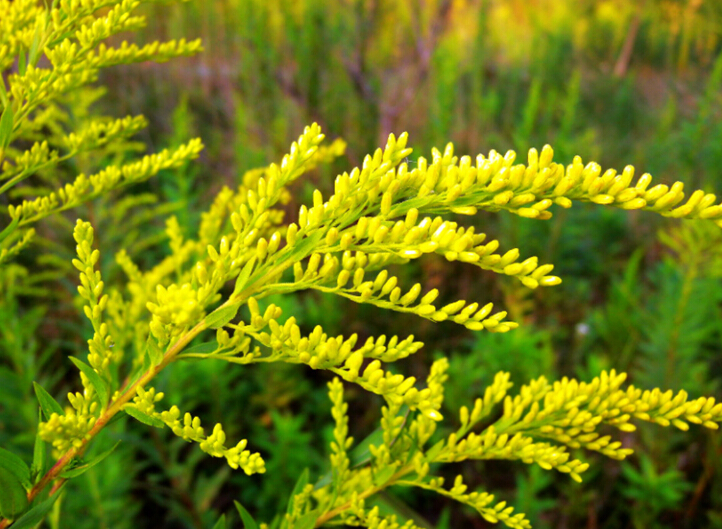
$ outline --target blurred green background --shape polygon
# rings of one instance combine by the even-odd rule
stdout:
[[[101,249],[125,246],[138,264],[149,268],[164,255],[162,214],[173,211],[187,235],[194,233],[200,216],[223,185],[234,187],[245,170],[279,160],[307,123],[318,122],[329,137],[348,141],[347,156],[298,183],[288,221],[317,186],[328,195],[336,173],[358,164],[392,133],[409,132],[415,158],[453,140],[459,155],[515,149],[523,159],[528,148],[552,144],[557,162],[570,163],[574,155],[620,170],[628,163],[668,184],[679,179],[691,188],[722,191],[722,2],[716,0],[197,0],[181,5],[147,4],[148,25],[134,40],[202,37],[206,52],[194,58],[113,68],[101,74],[109,92],[95,104],[97,111],[114,116],[143,113],[152,125],[138,137],[152,152],[199,134],[207,146],[199,162],[130,190],[136,197],[126,219],[103,216],[103,203],[92,208]],[[512,280],[432,257],[398,270],[401,279],[441,290],[443,298],[496,302],[523,326],[505,335],[475,334],[450,324],[436,324],[316,294],[272,300],[309,330],[319,323],[330,334],[414,334],[428,345],[420,353],[398,364],[405,373],[423,376],[436,354],[448,355],[452,361],[446,403],[449,416],[481,394],[497,370],[509,370],[517,387],[530,378],[572,376],[589,379],[608,367],[629,372],[633,384],[722,397],[722,281],[722,236],[718,228],[598,207],[576,206],[544,222],[493,213],[465,219],[505,245],[554,264],[563,285],[531,292]],[[51,527],[96,528],[150,527],[207,528],[238,499],[259,519],[268,520],[285,503],[298,475],[308,466],[313,477],[325,472],[330,423],[325,374],[286,365],[229,368],[207,362],[173,365],[156,384],[183,409],[202,415],[205,425],[222,421],[230,438],[247,437],[267,461],[268,473],[250,478],[235,472],[166,432],[120,423],[106,437],[124,440],[116,454],[75,481],[49,522]],[[584,454],[593,464],[582,485],[538,468],[504,462],[472,463],[450,469],[468,482],[511,502],[539,528],[722,528],[722,435],[696,428],[686,433],[647,427],[624,435],[624,444],[640,451],[623,464]],[[31,451],[32,435],[37,409],[28,397],[32,379],[59,395],[73,388],[75,374],[65,376],[67,352],[82,350],[90,326],[73,307],[74,276],[68,273],[16,291],[8,283],[0,309],[0,346],[12,360],[0,368],[0,441]],[[489,527],[480,517],[438,497],[392,490],[381,503],[429,528]],[[351,432],[358,440],[375,429],[380,401],[350,387]],[[110,250],[103,255],[103,277],[121,277]],[[54,303],[28,310],[28,298],[41,291]]]

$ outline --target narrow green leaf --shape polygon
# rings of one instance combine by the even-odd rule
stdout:
[[[136,407],[132,405],[127,405],[122,408],[126,413],[144,424],[158,428],[164,428],[165,424],[160,419],[151,416],[141,411]]]
[[[143,355],[143,362],[141,368],[136,377],[134,381],[136,380],[150,369],[151,365],[151,360],[150,353],[146,347],[145,353]]]
[[[33,382],[35,392],[45,419],[49,420],[53,412],[61,416],[64,415],[64,411],[58,402],[41,386],[37,383]]]
[[[43,441],[38,433],[35,438],[33,461],[31,467],[31,482],[36,483],[45,472],[47,467],[47,451],[45,442]],[[38,416],[38,423],[42,422],[42,409],[39,407]]]
[[[319,510],[315,510],[301,516],[297,519],[293,525],[294,529],[312,529],[315,525],[317,520],[320,513]]]
[[[221,327],[231,321],[236,315],[242,303],[238,302],[230,305],[226,305],[219,308],[207,316],[205,320],[206,327],[216,329]]]
[[[13,472],[0,464],[0,516],[9,519],[14,519],[25,511],[28,505],[27,494],[26,490],[21,481]]]
[[[301,492],[308,483],[309,479],[309,471],[306,467],[299,477],[289,498],[287,508],[287,513],[291,513],[293,509],[295,496]]]
[[[93,368],[76,358],[71,356],[70,359],[80,371],[84,373],[94,388],[99,398],[101,409],[106,407],[110,396],[109,385]]]
[[[219,518],[219,519],[213,527],[213,529],[226,529],[226,525],[225,514]]]
[[[159,365],[163,359],[164,354],[164,350],[160,347],[153,336],[149,335],[147,339],[146,345],[147,349],[147,354],[150,361],[150,366],[148,367],[153,367]]]
[[[20,216],[17,216],[9,225],[0,232],[0,243],[1,243],[14,232],[18,225],[20,221]]]
[[[372,456],[369,447],[372,445],[379,447],[383,444],[383,429],[379,427],[357,445],[354,448],[349,454],[350,466],[354,468],[362,466],[370,461]]]
[[[2,114],[0,117],[0,151],[5,149],[9,145],[14,124],[14,111],[11,103],[6,105]]]
[[[83,474],[101,462],[111,454],[117,447],[121,441],[118,441],[114,446],[90,460],[70,470],[68,470],[60,474],[60,478],[73,478]]]
[[[14,475],[19,480],[22,485],[29,488],[31,484],[30,479],[30,470],[24,461],[17,455],[3,448],[0,448],[0,466]]]
[[[446,444],[444,440],[438,442],[425,453],[425,459],[429,462],[433,462],[439,454]]]
[[[317,246],[321,238],[325,236],[325,233],[319,230],[312,235],[303,239],[292,248],[292,251],[288,259],[292,261],[296,261],[302,259],[307,256],[310,251]]]
[[[2,103],[3,107],[3,108],[7,106],[8,106],[9,100],[7,94],[7,90],[5,84],[4,79],[1,75],[0,78],[0,103]]]
[[[242,520],[245,529],[258,529],[258,525],[255,520],[250,514],[238,501],[234,501],[237,510]]]
[[[234,299],[238,294],[242,292],[246,285],[255,265],[256,257],[254,256],[247,262],[239,275],[236,281],[235,287],[230,299]]]
[[[51,510],[54,504],[58,499],[64,485],[61,485],[61,488],[57,490],[54,494],[45,500],[37,504],[29,510],[21,517],[12,524],[12,529],[26,529],[33,528],[41,522]]]
[[[186,350],[183,351],[182,354],[208,354],[215,351],[220,347],[216,341],[211,342],[207,342],[195,345]]]
[[[32,65],[36,67],[39,56],[39,47],[41,38],[47,26],[48,15],[48,11],[46,10],[41,20],[36,21],[35,30],[32,43],[29,52],[28,62]]]
[[[285,516],[280,515],[282,514],[277,513],[274,517],[269,525],[269,529],[281,529]]]
[[[27,67],[27,63],[26,56],[24,51],[20,51],[18,59],[18,71],[19,75],[24,76],[26,72]]]
[[[106,424],[106,428],[124,418],[124,415],[120,413],[116,413]]]
[[[373,480],[375,486],[380,487],[387,483],[396,471],[398,467],[398,463],[386,465],[375,474]]]

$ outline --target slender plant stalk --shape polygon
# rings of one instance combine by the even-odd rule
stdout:
[[[362,500],[375,494],[391,486],[401,478],[413,471],[413,468],[410,464],[402,468],[393,475],[387,482],[380,486],[371,488],[358,495],[358,499]],[[315,527],[320,527],[327,522],[337,516],[351,507],[351,501],[329,511],[318,518],[314,526]]]
[[[53,466],[27,493],[28,502],[32,502],[49,484],[57,480],[50,492],[51,495],[57,491],[64,480],[59,477],[67,465],[76,457],[80,455],[86,450],[89,443],[128,402],[136,395],[137,389],[146,385],[163,369],[174,360],[177,355],[201,332],[206,329],[205,318],[175,342],[171,348],[167,351],[159,364],[150,368],[139,378],[123,390],[118,398],[100,416],[92,428],[82,440],[81,446],[71,448],[60,457]],[[0,521],[0,529],[4,529],[9,526],[12,520],[5,519]]]

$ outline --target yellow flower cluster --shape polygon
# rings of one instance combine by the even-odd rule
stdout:
[[[83,152],[97,151],[113,147],[127,150],[124,142],[146,125],[144,118],[129,116],[121,119],[91,118],[84,112],[78,112],[84,104],[97,98],[97,94],[80,89],[97,79],[98,69],[117,64],[151,60],[165,61],[175,57],[193,55],[203,50],[199,41],[156,42],[140,47],[123,42],[118,48],[107,47],[102,41],[121,32],[136,30],[144,25],[144,17],[133,15],[140,4],[139,0],[58,0],[50,6],[32,0],[0,1],[0,74],[0,119],[3,123],[0,141],[0,195],[35,174],[46,175],[55,167]],[[171,151],[167,150],[121,166],[111,164],[96,174],[89,176],[82,174],[53,192],[7,206],[12,221],[0,251],[0,262],[16,254],[28,244],[33,232],[14,233],[20,228],[54,213],[72,208],[112,190],[150,178],[163,169],[175,168],[196,157],[203,146],[197,138]],[[52,178],[45,178],[55,187],[61,173],[54,171]],[[69,123],[75,123],[75,130],[66,131]]]
[[[271,304],[261,315],[256,298],[249,298],[248,305],[251,315],[251,325],[238,325],[234,340],[240,340],[246,335],[251,336],[264,346],[271,348],[271,354],[264,357],[258,350],[237,359],[230,353],[222,359],[238,363],[246,363],[262,361],[280,361],[306,364],[315,369],[327,369],[369,391],[383,396],[391,402],[402,402],[414,409],[432,410],[434,397],[430,389],[418,390],[414,386],[416,379],[384,371],[379,360],[375,359],[362,369],[365,358],[401,358],[418,350],[422,346],[411,337],[399,342],[395,336],[384,346],[386,338],[368,342],[361,348],[353,351],[359,336],[353,335],[345,340],[343,336],[328,337],[318,325],[308,337],[301,336],[300,329],[292,317],[282,326],[275,320],[280,314],[279,308]],[[268,325],[270,332],[261,332]],[[241,342],[246,351],[247,343]],[[218,357],[216,353],[207,357]]]
[[[495,376],[492,384],[486,387],[483,397],[476,399],[471,411],[466,406],[462,406],[459,412],[461,427],[457,433],[458,438],[465,435],[473,426],[490,414],[494,407],[506,397],[507,391],[513,385],[509,380],[510,375],[506,372],[499,372]]]
[[[265,472],[265,464],[260,455],[246,450],[247,440],[242,440],[233,447],[229,448],[225,446],[226,436],[220,423],[215,425],[212,433],[206,436],[199,417],[194,417],[189,413],[185,413],[181,422],[181,413],[177,406],[173,406],[167,411],[159,412],[155,411],[155,404],[164,398],[164,393],[156,393],[154,388],[146,389],[139,387],[132,404],[128,404],[153,420],[160,421],[171,429],[173,433],[187,441],[199,443],[200,449],[214,457],[224,457],[230,467],[236,469],[240,468],[248,475]]]
[[[5,248],[0,248],[0,265],[7,261],[12,257],[16,255],[26,247],[28,246],[35,236],[35,232],[34,228],[27,229],[17,237],[17,241],[13,243],[16,238],[8,239],[11,245]]]
[[[691,421],[714,429],[722,419],[722,406],[712,398],[689,400],[686,392],[641,391],[633,387],[621,388],[627,375],[604,371],[589,384],[566,378],[551,384],[542,377],[523,386],[516,397],[506,396],[511,385],[508,373],[498,373],[471,410],[463,406],[460,411],[461,428],[428,449],[424,448],[437,426],[427,412],[436,413],[442,403],[448,361],[443,358],[433,364],[427,380],[427,411],[420,409],[412,419],[401,413],[401,401],[391,401],[382,411],[382,438],[368,447],[371,465],[350,469],[346,451],[352,447],[347,435],[347,410],[340,381],[336,379],[329,385],[333,416],[337,426],[332,444],[332,469],[343,469],[344,481],[322,480],[323,485],[312,496],[325,512],[337,512],[342,522],[352,525],[383,522],[367,512],[359,495],[364,491],[377,491],[392,485],[424,488],[433,491],[475,508],[485,519],[493,523],[501,522],[514,529],[528,529],[531,525],[522,513],[513,514],[514,509],[503,502],[493,505],[494,496],[485,492],[470,492],[459,475],[451,489],[443,489],[443,478],[430,475],[431,465],[456,462],[468,459],[494,459],[517,460],[566,473],[578,483],[590,464],[571,457],[568,448],[588,448],[619,460],[631,452],[609,437],[600,437],[595,430],[600,424],[609,424],[626,431],[632,430],[631,417],[664,425],[675,424],[684,430]],[[504,401],[502,415],[479,433],[469,431],[490,414],[495,405]],[[551,438],[559,444],[538,441],[543,437]],[[391,528],[397,521],[387,519],[385,523]]]
[[[156,302],[148,302],[146,306],[153,316],[150,326],[151,333],[163,344],[167,343],[171,337],[190,325],[194,324],[200,319],[204,308],[198,303],[198,293],[190,284],[186,283],[180,286],[174,283],[167,288],[161,285],[157,285],[156,294]]]
[[[107,325],[103,320],[103,313],[107,307],[109,297],[104,293],[104,283],[101,279],[100,271],[94,270],[100,256],[100,251],[92,249],[94,231],[90,223],[77,220],[73,235],[77,244],[76,248],[78,259],[73,259],[72,263],[80,272],[80,284],[78,291],[81,297],[86,300],[83,312],[93,325],[94,335],[92,339],[88,340],[89,350],[88,360],[92,368],[101,376],[108,376],[110,365],[113,359],[112,349],[114,345],[113,337],[109,334]]]
[[[656,423],[666,427],[672,424],[683,430],[687,430],[689,421],[715,430],[722,419],[722,403],[716,403],[714,398],[703,397],[689,402],[687,392],[681,391],[675,395],[671,391],[663,392],[658,389],[643,391],[632,386],[622,390],[621,386],[627,377],[625,373],[617,374],[613,369],[610,373],[604,372],[589,384],[566,378],[549,385],[543,377],[522,387],[519,396],[505,398],[503,416],[496,424],[497,429],[508,433],[521,432],[531,435],[549,438],[575,448],[584,448],[597,451],[616,459],[623,459],[633,451],[622,447],[620,442],[611,440],[611,436],[600,436],[596,430],[600,424],[610,424],[623,431],[633,431],[636,427],[629,421],[633,418]]]
[[[95,424],[99,410],[99,406],[92,388],[81,374],[84,379],[85,389],[83,393],[68,393],[67,397],[72,407],[66,407],[64,416],[53,412],[46,422],[39,422],[38,433],[42,439],[53,446],[56,456],[74,447],[80,447],[86,434]]]
[[[298,261],[294,266],[294,282],[305,287],[339,295],[360,303],[367,303],[398,312],[412,313],[433,321],[444,321],[449,319],[472,330],[486,329],[492,332],[505,332],[518,326],[515,322],[503,321],[507,313],[503,311],[490,316],[494,304],[489,303],[480,308],[478,303],[467,304],[462,300],[447,305],[439,310],[432,304],[439,294],[437,289],[430,290],[414,305],[421,293],[422,287],[418,283],[414,285],[404,295],[398,284],[398,278],[394,276],[389,277],[388,270],[381,270],[373,280],[364,281],[366,271],[382,266],[383,254],[378,253],[370,254],[360,251],[353,252],[346,250],[340,258],[329,254],[312,253],[305,269]]]
[[[516,153],[510,150],[504,157],[492,150],[487,157],[478,155],[475,168],[466,156],[457,167],[453,155],[453,146],[449,144],[443,154],[437,151],[433,153],[434,164],[441,160],[439,174],[427,171],[427,179],[420,190],[419,196],[437,195],[433,202],[440,200],[449,201],[464,195],[462,208],[504,209],[522,216],[542,219],[552,217],[548,209],[554,203],[564,207],[571,207],[573,199],[628,209],[645,209],[676,218],[722,219],[722,206],[715,205],[716,195],[695,191],[683,206],[676,206],[684,200],[683,184],[678,182],[671,186],[661,184],[648,189],[652,179],[649,174],[643,174],[632,188],[634,168],[628,165],[620,175],[613,168],[603,172],[598,164],[591,162],[585,166],[578,155],[568,167],[552,162],[553,150],[547,144],[540,153],[534,149],[529,150],[528,165],[514,164]],[[418,170],[423,172],[425,161],[420,161]],[[456,212],[474,214],[474,210]]]
[[[166,149],[156,154],[144,156],[141,160],[124,165],[120,167],[111,165],[91,176],[79,175],[72,184],[68,184],[54,192],[31,201],[25,200],[22,204],[15,206],[11,205],[7,208],[12,219],[21,218],[21,226],[36,221],[54,213],[72,208],[86,201],[118,188],[143,181],[155,175],[162,170],[180,167],[184,163],[197,157],[204,146],[198,138],[183,145],[172,151]]]
[[[554,468],[560,472],[569,473],[574,480],[581,482],[579,474],[585,471],[589,465],[578,460],[570,460],[570,456],[563,446],[558,446],[547,443],[537,443],[530,437],[517,433],[512,436],[507,433],[498,434],[493,424],[481,434],[470,433],[464,439],[458,440],[455,433],[450,434],[443,455],[435,459],[436,461],[451,462],[462,461],[468,459],[518,459],[528,464],[535,463],[547,470]]]
[[[369,529],[420,529],[412,520],[408,520],[402,524],[398,520],[397,515],[381,515],[378,505],[365,512],[362,507],[354,506],[352,512],[354,516],[344,520],[344,522],[350,525],[360,525]]]
[[[462,476],[458,475],[455,479],[453,487],[448,490],[443,488],[444,479],[440,477],[434,478],[425,483],[414,483],[399,482],[400,485],[408,485],[430,490],[464,504],[468,505],[476,510],[483,518],[492,523],[501,522],[513,529],[530,529],[531,525],[522,512],[512,516],[514,507],[507,507],[507,502],[503,501],[490,507],[494,501],[494,495],[484,492],[475,492],[467,493],[468,486],[464,484]]]
[[[34,34],[34,25],[42,11],[42,9],[35,0],[0,0],[0,40],[0,71],[6,70],[13,62],[21,49],[29,49],[32,43]]]
[[[345,479],[349,471],[350,461],[346,451],[353,445],[353,437],[348,436],[348,404],[343,401],[343,386],[338,378],[334,378],[328,385],[329,389],[329,397],[332,403],[331,413],[335,422],[335,427],[333,433],[333,440],[330,447],[332,452],[330,458],[331,464],[334,474],[334,483],[337,488]]]

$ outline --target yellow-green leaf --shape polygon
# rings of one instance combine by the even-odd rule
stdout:
[[[108,383],[91,367],[78,359],[70,356],[70,359],[80,371],[84,373],[93,387],[99,398],[101,407],[105,408],[108,402],[109,396],[110,396]]]
[[[165,424],[160,419],[151,416],[141,411],[133,405],[127,405],[122,408],[126,413],[144,424],[158,428],[164,428]]]
[[[242,303],[233,303],[235,304],[221,306],[205,318],[205,323],[208,328],[216,329],[221,327],[231,321],[236,315]]]

